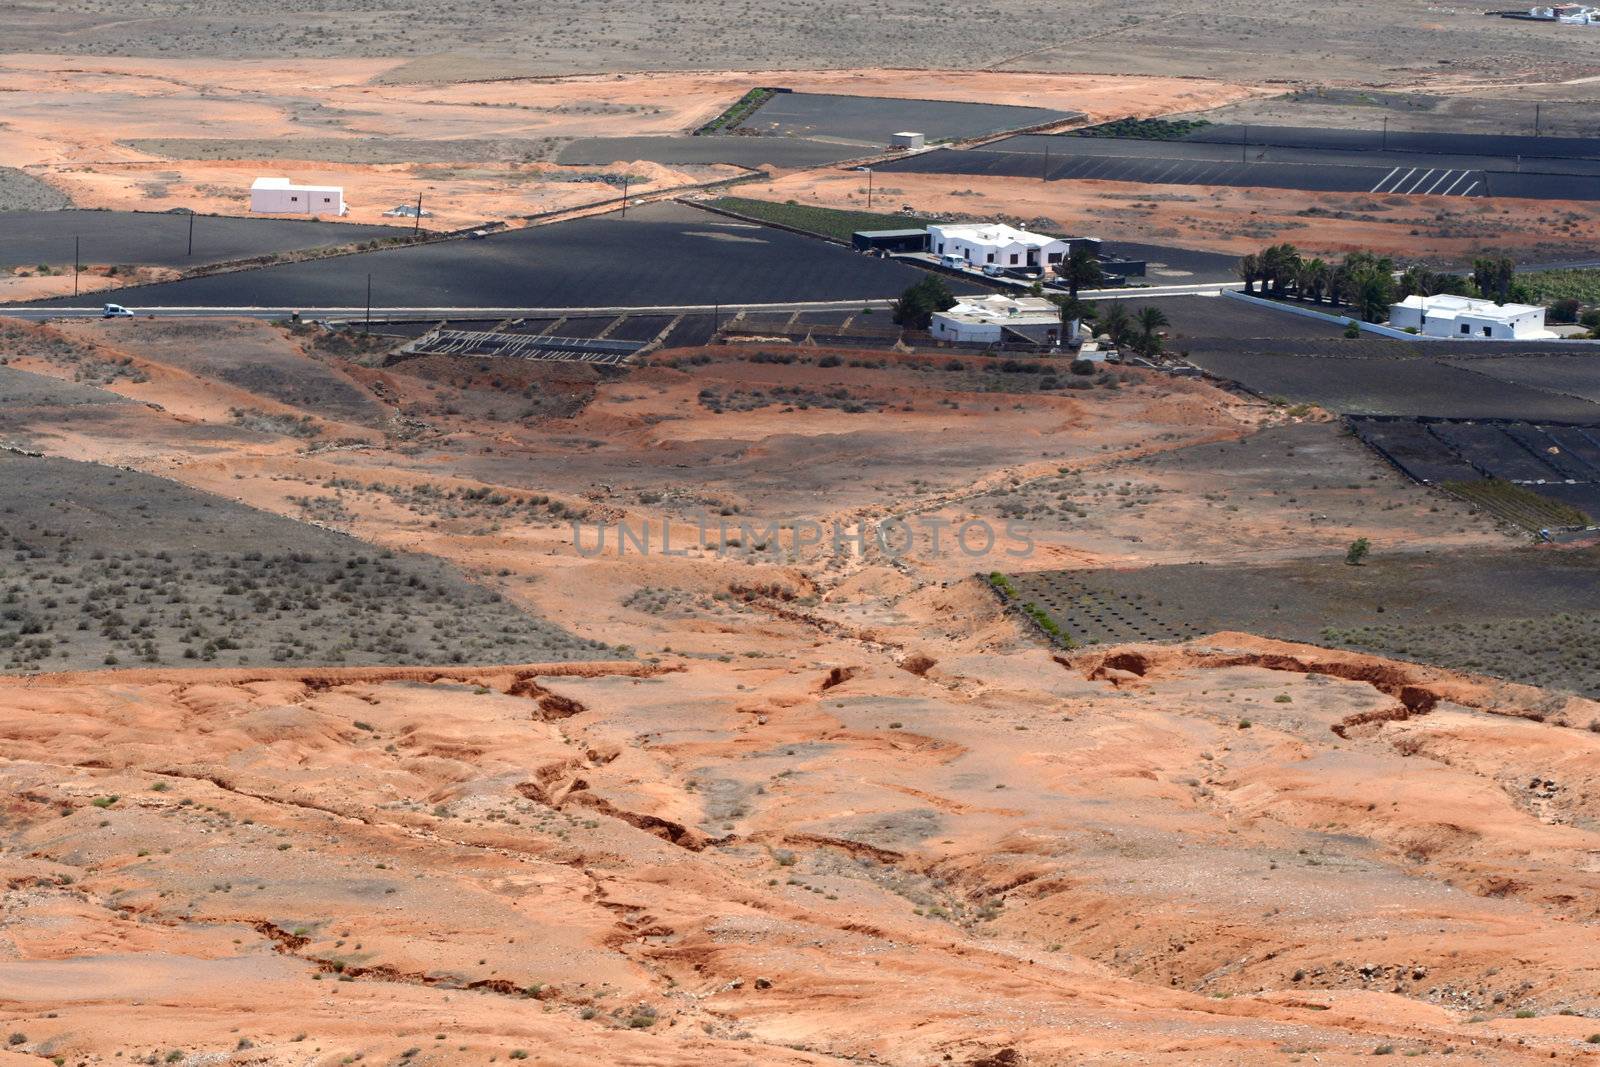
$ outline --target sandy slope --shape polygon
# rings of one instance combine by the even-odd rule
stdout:
[[[1381,1049],[1480,1063],[1588,1063],[1598,951],[1586,932],[1600,908],[1597,705],[1535,690],[1227,633],[1175,647],[1053,656],[1018,630],[964,563],[817,556],[783,563],[692,555],[578,557],[568,530],[408,511],[361,487],[375,480],[540,488],[613,517],[673,516],[736,502],[745,516],[868,515],[939,507],[985,509],[986,490],[1060,467],[1095,471],[1126,456],[1237,436],[1285,416],[1199,383],[1142,380],[1065,396],[989,392],[947,371],[748,362],[739,353],[599,384],[563,367],[535,380],[538,391],[592,394],[570,417],[490,419],[511,368],[358,368],[262,324],[171,325],[107,349],[109,326],[74,326],[75,363],[36,330],[13,365],[68,379],[113,352],[146,378],[114,377],[105,387],[146,402],[93,416],[23,411],[34,448],[121,461],[289,515],[299,494],[340,495],[351,531],[379,543],[436,551],[577,631],[650,654],[635,664],[390,669],[224,666],[1,679],[0,1014],[18,1060],[282,1063],[414,1062],[685,1063],[1357,1063]],[[1226,559],[1293,548],[1290,519],[1246,490],[1226,519],[1136,524],[1112,503],[1048,537],[1060,556],[1137,563],[1200,548]],[[257,361],[329,376],[329,398],[356,384],[405,420],[322,423],[313,439],[210,435],[238,400],[227,362],[192,355],[223,338]],[[705,411],[698,390],[837,382],[881,411]],[[1504,535],[1462,513],[1397,506],[1366,517],[1390,538],[1498,545]],[[1346,530],[1302,531],[1301,551],[1335,551]],[[1405,503],[1414,489],[1374,480],[1374,498]],[[1311,506],[1358,521],[1333,494]],[[1183,493],[1218,491],[1195,473]]]

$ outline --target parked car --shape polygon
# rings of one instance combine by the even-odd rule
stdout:
[[[997,278],[1005,275],[1005,270],[998,265],[992,264],[988,264],[983,267],[983,274],[988,277],[992,277]]]
[[[940,266],[950,269],[965,269],[968,265],[964,259],[960,257],[946,254],[941,256],[940,261]]]
[[[102,315],[103,318],[131,318],[136,317],[134,313],[128,309],[120,305],[112,303],[108,303],[103,306]]]

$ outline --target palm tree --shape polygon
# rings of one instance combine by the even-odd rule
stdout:
[[[1285,284],[1294,282],[1302,260],[1293,244],[1283,243],[1268,248],[1261,255],[1264,271],[1270,284],[1272,295],[1276,297],[1282,297]]]
[[[1066,339],[1072,336],[1074,325],[1082,320],[1096,318],[1096,306],[1091,302],[1082,300],[1075,297],[1062,297],[1058,296],[1051,299],[1059,307],[1061,326],[1061,338]]]
[[[1071,251],[1066,259],[1056,266],[1056,273],[1068,284],[1070,296],[1076,300],[1080,287],[1097,287],[1103,282],[1104,276],[1098,257],[1092,249],[1087,246],[1079,246]]]
[[[1391,305],[1394,301],[1394,282],[1390,272],[1370,267],[1363,270],[1356,275],[1354,289],[1356,306],[1363,320],[1370,323],[1381,323],[1388,319]]]
[[[1506,257],[1476,259],[1473,266],[1472,281],[1480,296],[1504,304],[1508,297],[1515,270],[1515,262]]]
[[[1245,285],[1245,293],[1254,294],[1254,283],[1260,275],[1260,258],[1255,254],[1245,254],[1237,263],[1235,270]]]
[[[1121,301],[1112,302],[1108,309],[1097,317],[1096,324],[1098,331],[1108,336],[1113,343],[1120,346],[1129,339],[1133,329],[1133,321]]]
[[[1138,331],[1135,341],[1135,349],[1146,358],[1152,358],[1161,352],[1163,345],[1163,339],[1159,329],[1169,325],[1169,321],[1160,308],[1147,305],[1139,310],[1135,318]]]
[[[1298,273],[1296,284],[1302,297],[1308,297],[1316,304],[1320,304],[1330,278],[1330,270],[1326,262],[1320,258],[1314,258],[1308,261],[1303,262]]]

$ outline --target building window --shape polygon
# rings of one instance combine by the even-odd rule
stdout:
[[[1460,327],[1460,332],[1463,334],[1470,334],[1470,324],[1463,323]]]
[[[943,242],[940,242],[938,246],[937,251],[942,254],[944,251],[945,247]]]
[[[1009,261],[1011,265],[1016,265],[1018,262],[1018,255],[1014,253],[1010,255],[1010,259]]]
[[[1492,337],[1492,331],[1491,327],[1486,325],[1482,329],[1483,336],[1488,337]]]
[[[1047,255],[1047,262],[1051,264],[1056,264],[1060,262],[1062,257],[1060,252],[1052,252]]]
[[[995,262],[995,253],[988,253],[986,258],[986,262],[991,264]]]

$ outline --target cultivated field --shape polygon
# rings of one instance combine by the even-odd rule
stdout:
[[[790,138],[809,138],[882,150],[888,146],[888,135],[902,131],[922,132],[929,142],[966,139],[1018,128],[1080,120],[1083,113],[953,101],[900,99],[806,93],[775,93],[739,120],[727,131]]]
[[[1381,549],[1361,566],[1349,566],[1338,556],[1267,565],[1197,565],[1107,571],[1024,572],[1010,576],[1017,602],[1038,605],[1078,644],[1183,639],[1224,629],[1361,650],[1600,697],[1600,616],[1593,600],[1600,587],[1595,550],[1387,554]]]
[[[1307,191],[1453,197],[1502,197],[1576,201],[1597,199],[1595,176],[1600,175],[1600,143],[1596,140],[1368,131],[1303,130],[1299,128],[1211,125],[1179,138],[1152,139],[1129,136],[1019,135],[990,143],[979,149],[935,151],[881,164],[883,171],[1039,178],[1040,182],[1090,180],[1133,184],[1296,189]]]
[[[128,306],[225,307],[364,307],[370,274],[374,306],[410,308],[534,308],[641,307],[867,299],[894,297],[923,274],[913,267],[868,257],[781,231],[674,204],[659,204],[605,216],[499,233],[474,241],[461,240],[273,266],[139,287],[122,294]]]
[[[21,211],[0,213],[0,267],[49,266],[53,271],[71,273],[75,248],[84,268],[139,264],[179,268],[255,258],[322,247],[357,245],[411,234],[409,228],[289,219],[194,216],[192,245],[188,212]]]

